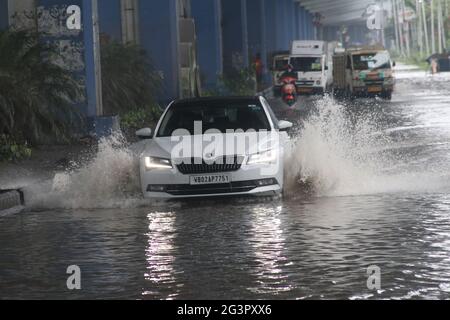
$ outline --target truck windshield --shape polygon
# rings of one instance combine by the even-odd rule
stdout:
[[[380,69],[391,68],[390,57],[389,53],[386,51],[381,51],[381,52],[366,54],[361,54],[353,55],[353,66],[354,70],[373,70]]]
[[[282,71],[286,70],[287,66],[289,62],[289,60],[285,58],[279,58],[281,59],[276,59],[275,62],[274,70],[278,71]]]
[[[293,57],[290,62],[293,67],[294,71],[301,72],[303,72],[322,71],[322,58],[320,57]]]

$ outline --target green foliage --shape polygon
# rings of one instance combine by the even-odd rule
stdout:
[[[73,127],[75,123],[80,123],[81,119],[78,112],[73,108],[74,102],[79,101],[82,95],[81,87],[73,78],[71,73],[54,62],[59,60],[58,52],[55,47],[40,41],[38,33],[27,31],[21,31],[6,30],[0,32],[0,134],[7,134],[15,138],[22,137],[33,143],[44,142],[54,139],[59,141],[67,139],[69,129]]]
[[[428,63],[426,61],[427,56],[423,56],[418,53],[417,53],[415,54],[414,54],[409,57],[398,57],[398,61],[408,65],[415,65],[419,67],[420,69],[425,70],[429,69],[430,67]]]
[[[116,42],[112,42],[107,44],[102,45],[101,52],[102,73],[103,95],[103,102],[106,113],[110,115],[125,115],[131,112],[148,112],[153,116],[159,112],[159,108],[156,102],[156,97],[161,87],[161,77],[154,69],[152,64],[145,51],[137,45],[131,44],[121,44]]]
[[[133,110],[121,116],[121,126],[123,130],[128,131],[137,130],[146,127],[150,127],[154,124],[155,120],[159,118],[161,112],[154,112],[160,109],[156,107],[153,108]]]
[[[26,142],[22,143],[17,142],[9,136],[5,135],[0,135],[0,161],[15,161],[31,157],[32,151]]]
[[[256,79],[254,66],[249,68],[244,68],[239,70],[235,70],[228,74],[219,76],[218,86],[215,90],[205,91],[203,95],[206,96],[252,96],[256,94]]]

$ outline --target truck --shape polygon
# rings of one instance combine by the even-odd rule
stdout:
[[[391,100],[395,84],[395,80],[392,67],[396,65],[392,61],[389,53],[385,48],[378,46],[371,47],[350,48],[337,51],[333,57],[333,91],[335,96],[352,98],[355,97],[373,97],[377,96],[387,100]]]
[[[297,91],[298,95],[312,95],[317,94],[322,95],[330,90],[332,82],[332,75],[330,71],[328,49],[327,42],[323,41],[304,41],[297,40],[292,42],[292,45],[289,59],[289,63],[297,74],[298,79],[296,83]]]
[[[274,96],[280,96],[281,94],[281,88],[283,84],[280,80],[281,77],[286,70],[289,63],[289,52],[285,52],[285,53],[276,54],[273,58],[273,64],[271,69],[272,75],[273,86],[274,92]]]

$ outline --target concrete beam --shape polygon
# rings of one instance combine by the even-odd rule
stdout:
[[[362,13],[367,7],[367,3],[363,2],[360,3],[356,3],[350,6],[351,5],[343,5],[340,3],[335,3],[322,7],[318,7],[314,8],[307,6],[305,7],[309,10],[313,12],[318,12],[323,13],[332,11],[338,9],[340,9],[348,11],[357,11],[361,10]]]

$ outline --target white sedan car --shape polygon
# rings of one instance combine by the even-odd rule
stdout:
[[[175,101],[170,104],[163,114],[154,132],[150,128],[141,129],[136,134],[144,141],[140,158],[140,177],[143,194],[147,198],[183,198],[234,195],[275,195],[282,192],[284,180],[284,156],[286,147],[290,140],[286,131],[292,127],[292,123],[278,120],[266,100],[262,97],[238,98],[201,98]]]

